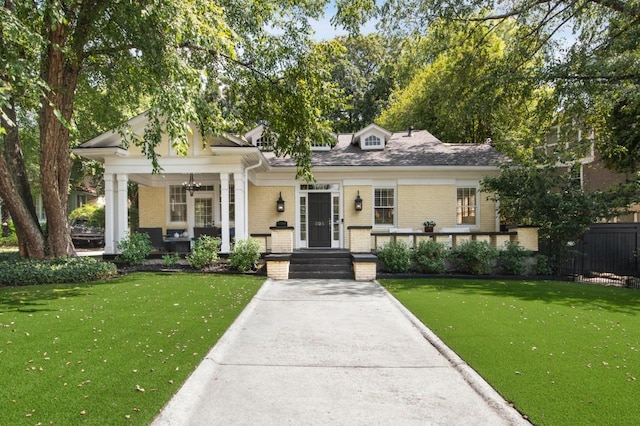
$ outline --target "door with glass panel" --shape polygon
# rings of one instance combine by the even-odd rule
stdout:
[[[207,196],[203,194],[198,195],[194,196],[194,227],[212,227],[214,224],[214,201],[213,195]]]

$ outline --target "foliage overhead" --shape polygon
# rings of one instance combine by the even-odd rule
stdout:
[[[556,117],[559,125],[571,125],[578,129],[594,129],[598,147],[611,169],[629,172],[638,170],[638,143],[640,127],[625,125],[637,118],[640,86],[640,4],[636,1],[610,1],[590,0],[579,2],[564,0],[518,0],[508,3],[492,0],[473,0],[454,2],[438,0],[388,0],[381,8],[384,14],[381,25],[387,33],[398,35],[421,34],[435,22],[442,20],[455,26],[462,23],[469,26],[486,24],[495,31],[514,22],[527,30],[513,40],[513,47],[520,50],[520,57],[532,59],[542,53],[546,59],[543,68],[527,76],[541,87],[548,85],[553,88],[560,114]],[[513,62],[501,77],[502,82],[517,76],[518,62]]]
[[[340,88],[344,103],[330,115],[336,132],[350,133],[358,131],[370,124],[376,119],[387,104],[391,91],[395,83],[396,56],[397,44],[391,39],[375,33],[369,35],[346,37],[338,37],[337,42],[344,48],[336,53],[330,60],[332,64],[331,79]]]
[[[195,123],[204,133],[241,132],[261,121],[269,123],[276,134],[281,135],[275,146],[278,152],[292,156],[298,161],[298,174],[311,181],[309,156],[311,143],[330,140],[331,125],[324,112],[335,110],[341,99],[334,84],[329,83],[328,52],[336,47],[331,43],[314,47],[309,20],[320,16],[327,2],[302,0],[298,2],[249,0],[213,2],[202,0],[178,1],[130,0],[48,0],[37,2],[14,0],[0,3],[0,134],[3,138],[0,174],[0,194],[15,222],[23,256],[37,257],[67,255],[73,252],[67,219],[68,188],[72,173],[69,151],[72,146],[145,110],[150,122],[142,137],[134,137],[128,127],[119,128],[128,143],[141,145],[157,171],[158,163],[154,149],[160,141],[160,134],[167,133],[177,151],[184,153],[190,138],[188,123]],[[341,3],[337,22],[354,25],[361,9],[366,14],[376,10],[363,4]],[[41,188],[48,231],[46,237],[38,224],[31,192],[37,187]],[[28,171],[28,164],[39,164],[39,170]]]
[[[395,91],[389,107],[383,113],[380,119],[381,125],[397,130],[411,126],[428,130],[445,142],[460,143],[483,143],[489,141],[504,152],[513,156],[521,155],[518,151],[530,146],[541,129],[548,125],[551,107],[550,90],[529,77],[540,70],[544,59],[539,55],[532,58],[524,57],[516,41],[529,29],[512,22],[497,28],[483,22],[472,25],[459,22],[453,23],[439,20],[432,23],[426,36],[418,36],[406,44],[398,72],[400,82],[406,84]]]

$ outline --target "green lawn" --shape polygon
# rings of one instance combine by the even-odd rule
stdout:
[[[246,305],[264,281],[262,277],[233,276],[206,274],[140,274],[126,276],[109,282],[78,285],[52,285],[0,289],[0,423],[13,425],[82,424],[110,425],[121,424],[147,425],[177,390]]]
[[[390,292],[505,397],[510,401],[535,424],[562,425],[636,425],[640,418],[640,290],[561,282],[431,279],[391,280],[380,281]]]

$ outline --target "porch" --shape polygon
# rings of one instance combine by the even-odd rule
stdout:
[[[470,241],[485,241],[498,250],[503,249],[508,242],[517,242],[524,248],[534,252],[538,252],[538,228],[529,226],[517,227],[508,232],[433,232],[411,231],[387,232],[372,231],[371,226],[350,226],[349,231],[349,249],[340,250],[332,249],[294,249],[293,242],[294,227],[274,227],[271,234],[251,235],[261,242],[267,266],[267,275],[273,279],[284,280],[292,278],[302,278],[298,274],[304,272],[312,277],[328,278],[330,274],[347,274],[348,270],[351,277],[359,281],[375,280],[377,273],[377,259],[374,252],[388,242],[403,240],[414,250],[421,240],[435,240],[451,247]]]

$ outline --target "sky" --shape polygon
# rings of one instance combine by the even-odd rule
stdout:
[[[342,29],[337,29],[333,27],[330,21],[332,16],[336,13],[334,3],[330,3],[325,10],[325,14],[323,18],[319,20],[311,20],[312,25],[315,30],[315,41],[323,41],[330,40],[339,35],[347,35],[346,31]],[[374,20],[370,20],[361,28],[361,34],[368,34],[376,31],[375,27],[376,21]]]

